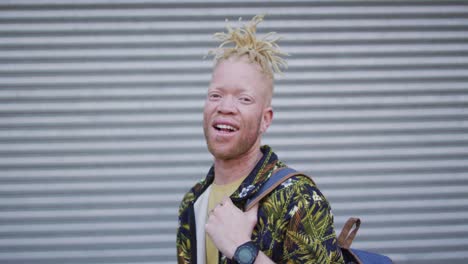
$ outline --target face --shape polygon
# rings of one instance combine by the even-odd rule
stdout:
[[[261,136],[271,124],[273,113],[270,103],[272,94],[272,80],[263,74],[260,67],[256,64],[251,63],[244,57],[233,57],[219,62],[214,69],[204,108],[204,132],[209,150],[215,158],[225,160],[236,159],[249,152],[260,148],[260,142]]]

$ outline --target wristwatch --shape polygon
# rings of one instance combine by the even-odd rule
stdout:
[[[236,250],[234,254],[233,259],[234,260],[239,264],[253,264],[259,252],[259,248],[251,241],[249,241],[239,246]]]

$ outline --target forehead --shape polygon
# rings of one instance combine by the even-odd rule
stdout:
[[[234,89],[241,90],[253,93],[262,92],[268,87],[268,78],[262,71],[260,66],[255,63],[251,63],[247,58],[242,58],[234,57],[219,61],[214,68],[210,86],[210,89]]]

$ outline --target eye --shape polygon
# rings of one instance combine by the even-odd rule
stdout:
[[[216,100],[221,98],[221,95],[217,93],[210,93],[208,96],[209,99],[212,100]]]
[[[243,96],[238,99],[243,103],[248,104],[249,104],[253,102],[254,101],[250,98],[246,96]]]

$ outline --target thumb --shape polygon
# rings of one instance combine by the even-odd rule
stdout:
[[[246,212],[245,213],[245,214],[251,223],[255,226],[257,222],[257,218],[259,205],[257,202],[251,209]]]

